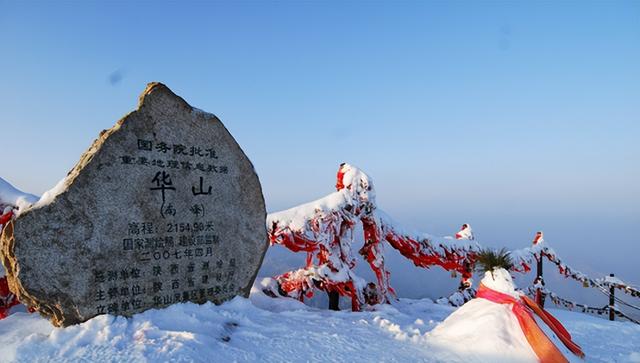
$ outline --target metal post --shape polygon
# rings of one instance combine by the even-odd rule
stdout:
[[[340,296],[338,292],[336,291],[330,291],[329,293],[328,291],[329,301],[329,308],[330,310],[339,311],[339,300]]]
[[[537,270],[536,283],[540,284],[540,285],[544,286],[543,273],[543,258],[542,253],[537,259]],[[542,308],[544,308],[545,297],[543,292],[542,292],[540,288],[537,288],[536,295],[536,303]]]
[[[615,300],[614,292],[615,288],[613,284],[613,282],[612,281],[610,286],[609,305],[609,319],[610,321],[614,321],[615,317],[615,312],[614,308]],[[612,274],[611,272],[610,277],[614,277],[614,276],[613,272]]]

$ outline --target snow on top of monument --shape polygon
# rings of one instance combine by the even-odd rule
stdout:
[[[62,178],[54,187],[44,192],[42,196],[34,203],[27,209],[33,209],[42,207],[51,203],[55,198],[57,196],[63,192],[66,188],[67,177]],[[20,211],[23,212],[25,211]]]
[[[16,188],[4,179],[0,177],[0,205],[16,208],[20,212],[36,202],[39,198],[35,195],[23,192]],[[1,215],[4,211],[0,210]]]
[[[52,188],[47,191],[45,191],[41,197],[28,193],[23,192],[13,186],[4,179],[0,178],[0,205],[12,207],[12,209],[17,209],[16,216],[18,216],[27,210],[41,207],[52,202],[54,198],[65,190],[66,176]],[[0,209],[0,213],[5,212]]]

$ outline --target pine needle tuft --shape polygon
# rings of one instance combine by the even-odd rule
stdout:
[[[509,251],[503,248],[498,250],[485,249],[478,253],[477,258],[476,265],[479,270],[483,272],[492,271],[497,268],[503,268],[509,270],[513,267],[513,263],[510,256]]]

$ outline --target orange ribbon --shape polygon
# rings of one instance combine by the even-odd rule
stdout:
[[[534,317],[534,313],[540,317],[553,331],[567,348],[573,353],[581,358],[584,358],[584,354],[579,346],[571,340],[571,336],[558,320],[549,313],[540,307],[532,300],[525,296],[521,296],[520,300],[513,297],[488,288],[481,283],[477,292],[476,297],[481,298],[500,304],[512,304],[512,310],[515,315],[526,338],[541,363],[560,363],[568,361],[560,351],[554,344],[545,334],[535,321]]]

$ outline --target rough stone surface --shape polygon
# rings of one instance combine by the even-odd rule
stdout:
[[[5,228],[0,242],[2,262],[7,270],[10,287],[22,302],[48,317],[56,326],[66,326],[85,321],[99,314],[130,315],[152,308],[161,308],[179,302],[222,302],[238,295],[247,296],[267,249],[266,215],[261,186],[252,164],[218,118],[192,107],[161,83],[151,83],[141,96],[138,108],[119,121],[113,128],[103,131],[54,193],[23,213]]]

